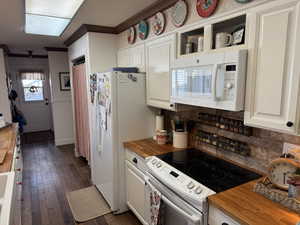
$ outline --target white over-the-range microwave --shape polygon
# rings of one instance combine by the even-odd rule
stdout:
[[[210,53],[181,58],[174,61],[171,72],[171,102],[175,103],[213,108],[234,111],[239,111],[244,110],[245,87],[247,60],[247,49],[240,49],[238,50],[227,50],[223,52]]]

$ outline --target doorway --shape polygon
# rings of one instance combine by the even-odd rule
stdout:
[[[84,58],[81,58],[75,61],[72,70],[73,80],[72,78],[73,86],[74,110],[75,117],[76,143],[76,150],[79,155],[83,157],[88,161],[90,161],[90,139],[89,120],[88,103],[87,88],[86,67]]]
[[[27,124],[24,128],[24,133],[32,132],[47,131],[52,130],[52,118],[50,100],[50,95],[49,78],[47,73],[43,71],[35,70],[29,71],[20,71],[18,79],[19,93],[19,105],[20,109],[26,118]]]
[[[14,102],[14,104],[23,114],[28,124],[24,127],[24,133],[27,133],[43,131],[53,131],[53,125],[52,114],[50,89],[49,76],[49,65],[48,58],[44,57],[8,57],[7,60],[8,67],[8,72],[12,82],[12,88],[16,91],[18,96]]]

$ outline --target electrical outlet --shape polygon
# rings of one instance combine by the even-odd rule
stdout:
[[[296,148],[300,149],[300,145],[297,145],[285,142],[283,146],[283,154],[286,154],[290,152],[288,151],[295,149]]]

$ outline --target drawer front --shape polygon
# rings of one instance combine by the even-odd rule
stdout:
[[[138,168],[143,171],[146,171],[147,167],[146,166],[146,160],[140,156],[133,152],[129,150],[126,150],[126,160],[128,161],[134,165]]]
[[[211,205],[209,207],[209,225],[241,225],[233,219],[224,213],[222,211]]]

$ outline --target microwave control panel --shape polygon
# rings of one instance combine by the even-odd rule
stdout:
[[[236,64],[225,64],[223,68],[222,68],[224,71],[224,82],[222,82],[224,86],[223,87],[223,98],[220,100],[227,101],[233,101],[234,99],[236,86],[235,88],[235,82],[237,74],[237,68]]]

